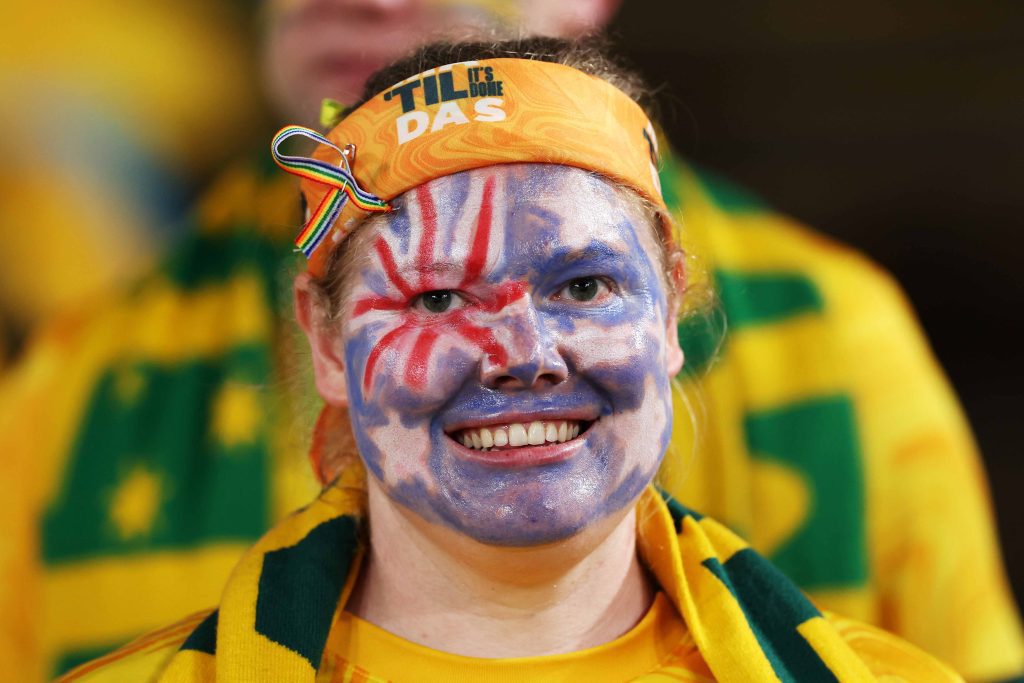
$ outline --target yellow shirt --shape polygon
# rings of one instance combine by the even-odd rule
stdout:
[[[684,623],[665,595],[659,592],[647,613],[634,628],[613,641],[573,653],[523,658],[485,659],[454,655],[438,651],[407,641],[347,612],[341,612],[330,634],[317,680],[322,683],[341,681],[444,681],[448,683],[477,683],[481,681],[546,683],[559,681],[616,682],[636,679],[653,672],[695,681],[708,680],[712,677]]]

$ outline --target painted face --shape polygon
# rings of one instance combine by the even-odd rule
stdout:
[[[350,412],[359,449],[367,467],[389,497],[424,518],[490,544],[524,546],[563,540],[592,522],[631,505],[653,477],[669,439],[671,424],[670,372],[672,361],[665,287],[659,271],[655,241],[642,217],[603,180],[575,168],[538,164],[492,166],[437,179],[399,197],[395,215],[368,225],[371,256],[351,282],[342,332]]]

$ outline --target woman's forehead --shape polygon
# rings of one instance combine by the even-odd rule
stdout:
[[[533,163],[529,164],[501,164],[474,169],[434,179],[424,184],[438,207],[440,218],[445,211],[462,212],[470,205],[479,204],[477,193],[468,191],[489,184],[494,188],[492,200],[506,206],[538,205],[552,210],[563,208],[568,212],[598,202],[597,208],[613,211],[617,209],[620,214],[628,210],[628,204],[622,200],[609,181],[586,170],[562,165]],[[394,201],[397,208],[406,205],[423,195],[414,188]]]
[[[404,194],[393,203],[400,214],[405,218],[391,228],[417,231],[434,224],[441,238],[456,243],[476,235],[478,226],[486,222],[491,233],[505,234],[518,242],[542,242],[550,246],[584,246],[592,241],[635,245],[638,237],[647,247],[646,241],[638,233],[648,232],[639,199],[600,176],[579,168],[552,164],[503,164],[474,169],[435,179]]]
[[[604,178],[579,168],[550,164],[503,164],[476,169],[438,178],[405,193],[392,202],[396,211],[375,217],[348,239],[354,241],[347,253],[370,258],[365,264],[375,271],[388,264],[398,268],[434,268],[436,263],[465,264],[479,261],[483,272],[490,274],[532,271],[544,264],[588,254],[617,253],[625,260],[645,269],[657,268],[660,247],[655,226],[640,197]],[[380,262],[381,242],[387,243],[387,258]]]

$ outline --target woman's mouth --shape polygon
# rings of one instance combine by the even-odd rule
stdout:
[[[459,430],[449,436],[465,447],[472,450],[488,452],[539,446],[569,442],[575,439],[589,428],[592,422],[580,420],[546,420],[517,423],[497,424]]]
[[[445,433],[450,440],[450,452],[461,460],[499,469],[515,469],[549,465],[569,460],[588,451],[587,447],[589,433],[601,418],[599,409],[584,406],[571,409],[515,413],[511,411],[500,417],[496,415],[452,425]]]

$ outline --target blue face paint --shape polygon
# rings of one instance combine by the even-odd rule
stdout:
[[[389,226],[377,221],[363,228],[378,231],[368,263],[354,280],[342,332],[353,426],[361,456],[387,496],[424,518],[493,545],[526,546],[563,540],[605,516],[631,506],[656,471],[671,432],[666,293],[649,227],[606,181],[578,169],[551,165],[502,165],[437,179],[403,196]]]

